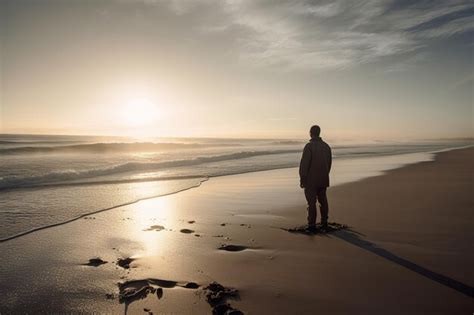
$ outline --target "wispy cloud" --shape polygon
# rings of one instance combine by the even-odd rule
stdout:
[[[197,28],[204,33],[230,33],[236,42],[236,52],[241,58],[257,66],[277,66],[286,69],[299,69],[344,68],[376,61],[384,57],[396,56],[412,52],[420,52],[433,41],[474,30],[474,5],[472,1],[449,0],[417,1],[367,0],[354,1],[332,0],[334,1],[229,0],[216,2],[208,0],[195,1],[179,0],[166,1],[176,13],[182,15],[191,12],[201,6],[212,13],[213,18],[201,21]]]

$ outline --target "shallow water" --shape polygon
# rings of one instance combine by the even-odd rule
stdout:
[[[202,182],[211,177],[267,170],[289,168],[270,174],[257,172],[255,176],[269,176],[268,186],[272,187],[268,194],[256,196],[254,206],[271,205],[274,192],[288,192],[290,187],[298,186],[297,169],[304,141],[250,140],[228,139],[153,139],[147,142],[138,142],[134,139],[60,136],[22,136],[0,135],[0,240],[34,229],[57,224],[95,212],[144,199],[173,193],[199,186]],[[386,144],[333,144],[334,165],[331,177],[332,186],[378,175],[385,171],[407,164],[430,160],[433,156],[430,152],[466,145],[466,142],[427,142],[423,143]],[[249,194],[257,190],[250,180],[243,189]],[[294,202],[296,197],[288,196],[288,202]]]

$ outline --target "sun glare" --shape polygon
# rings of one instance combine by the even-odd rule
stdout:
[[[142,98],[140,99],[132,99],[127,102],[122,108],[121,115],[123,119],[126,124],[132,126],[136,126],[147,125],[154,122],[159,118],[160,114],[158,107],[154,103],[147,99]]]

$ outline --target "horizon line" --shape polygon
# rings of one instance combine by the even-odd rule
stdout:
[[[40,133],[0,133],[0,136],[59,136],[82,137],[98,137],[121,138],[169,138],[182,139],[186,138],[199,139],[218,139],[251,140],[296,140],[301,138],[283,138],[279,137],[275,138],[261,137],[236,137],[230,136],[226,137],[218,136],[158,136],[154,135],[146,136],[118,135],[84,134],[66,134],[60,133],[56,134]],[[439,140],[443,141],[454,140],[459,140],[474,141],[474,137],[449,137],[441,138],[438,137],[434,138],[418,138],[402,139],[398,140],[399,141],[426,141]],[[396,139],[370,139],[368,138],[364,141],[396,141]],[[339,139],[334,139],[332,140],[347,141],[360,140],[360,137],[355,137],[352,139],[341,139],[341,137],[335,137]],[[327,139],[331,139],[334,137],[322,137]]]

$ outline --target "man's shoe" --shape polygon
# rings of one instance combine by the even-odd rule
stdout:
[[[311,226],[313,225],[307,227],[307,231],[311,233],[317,233],[318,231],[317,227],[315,226]]]
[[[322,222],[321,225],[321,229],[323,232],[327,232],[328,230],[328,223],[326,222]]]

